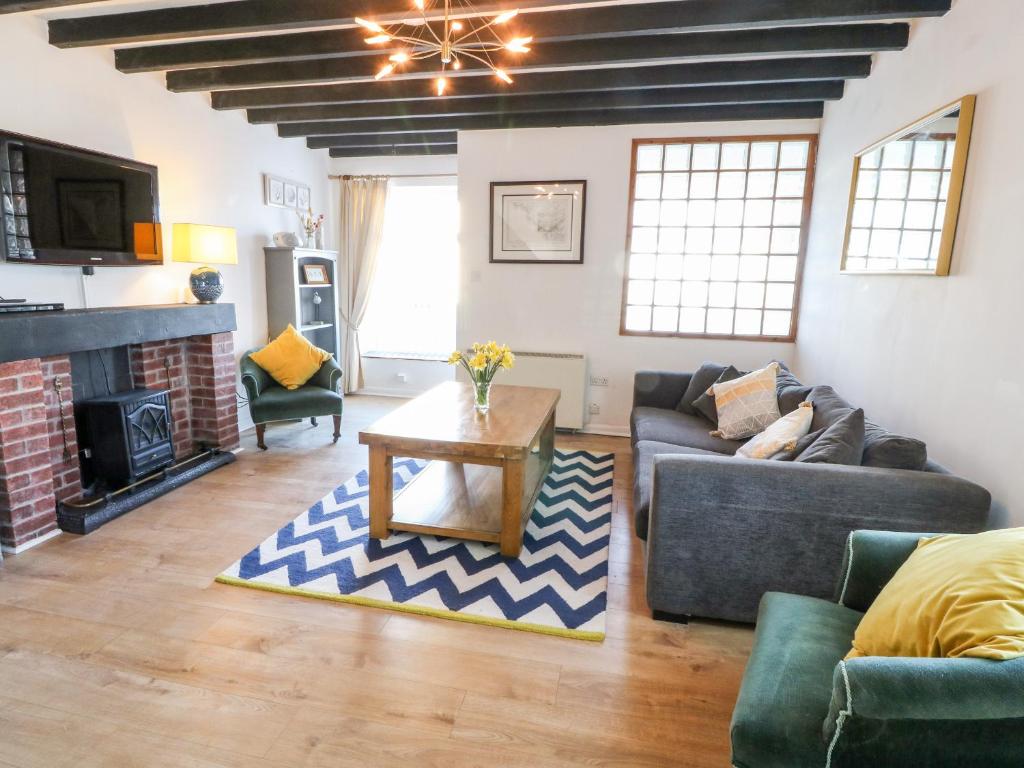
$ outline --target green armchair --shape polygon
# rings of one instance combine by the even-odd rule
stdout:
[[[843,661],[861,617],[925,534],[860,531],[850,533],[834,602],[769,591],[761,601],[753,649],[730,724],[734,768],[860,768],[864,766],[927,766],[931,768],[997,768],[1024,765],[1024,658],[1007,661],[972,659],[866,657]]]
[[[267,449],[264,439],[266,423],[274,421],[310,419],[315,426],[318,416],[332,415],[334,423],[333,443],[340,438],[340,426],[343,409],[343,397],[340,391],[343,371],[333,357],[325,362],[318,371],[305,385],[294,390],[289,390],[281,386],[265,371],[250,358],[256,349],[245,352],[240,361],[242,383],[246,390],[251,417],[255,425],[258,446],[262,451]]]

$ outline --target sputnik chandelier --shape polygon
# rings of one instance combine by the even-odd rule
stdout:
[[[389,60],[375,75],[375,79],[380,80],[396,72],[403,64],[438,57],[440,61],[440,72],[434,83],[438,97],[444,95],[449,84],[446,72],[461,69],[464,59],[472,59],[486,66],[498,79],[510,84],[513,78],[491,58],[499,51],[527,53],[533,37],[505,37],[498,31],[519,14],[517,10],[506,11],[490,17],[478,17],[471,15],[477,13],[466,0],[457,0],[459,19],[453,19],[452,0],[443,0],[443,18],[427,19],[427,0],[412,0],[419,15],[418,19],[385,24],[357,17],[354,21],[373,34],[365,40],[370,45],[397,44],[408,46],[390,55]]]

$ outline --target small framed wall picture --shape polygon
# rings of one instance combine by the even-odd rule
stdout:
[[[303,266],[304,275],[306,284],[311,285],[329,285],[329,278],[327,269],[324,265],[307,264]]]
[[[301,185],[297,187],[296,206],[297,210],[301,212],[305,212],[310,210],[310,201],[311,203],[310,188],[307,186]]]
[[[284,180],[264,173],[264,199],[265,205],[279,207],[284,207]]]
[[[290,208],[296,208],[297,200],[297,192],[298,188],[296,184],[292,182],[284,182],[284,206]]]
[[[491,182],[490,263],[544,263],[583,264],[584,242],[586,180],[571,181]]]

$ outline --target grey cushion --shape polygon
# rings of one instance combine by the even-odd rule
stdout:
[[[769,457],[770,460],[783,461],[793,461],[819,438],[824,434],[825,428],[807,434],[798,439],[795,445],[791,450],[783,449]]]
[[[693,408],[716,426],[718,421],[718,416],[714,396],[710,394],[711,386],[693,402]],[[734,366],[729,365],[722,373],[715,382],[715,384],[731,381],[741,377],[744,373],[737,370]]]
[[[676,408],[679,412],[689,415],[698,415],[693,403],[715,382],[728,366],[715,363],[704,362],[697,371],[693,373],[686,389]]]
[[[655,441],[731,455],[742,445],[742,441],[735,441],[712,437],[709,433],[715,427],[701,416],[692,416],[665,409],[638,407],[632,413],[632,430],[634,443],[644,440]]]
[[[780,366],[776,378],[776,387],[780,414],[785,415],[795,410],[803,402],[807,400],[813,387],[803,384],[797,379],[783,362],[775,360]]]
[[[919,440],[894,434],[869,421],[865,425],[865,441],[861,464],[865,466],[894,469],[923,470],[927,463],[927,451],[925,443]]]
[[[796,457],[795,461],[805,463],[821,463],[851,465],[859,465],[864,448],[864,414],[862,409],[856,409],[848,413],[826,428],[822,435]]]
[[[636,534],[646,541],[649,521],[649,510],[651,498],[653,460],[656,455],[672,454],[677,455],[717,455],[712,452],[653,441],[642,441],[637,443],[634,450],[634,477],[633,504]]]
[[[814,411],[810,431],[815,431],[823,427],[828,427],[852,411],[854,407],[837,394],[831,386],[813,386],[806,399],[813,403]]]

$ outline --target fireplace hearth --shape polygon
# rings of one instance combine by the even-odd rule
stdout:
[[[235,359],[231,332],[236,328],[232,304],[172,305],[0,315],[0,544],[5,552],[21,552],[62,529],[81,534],[194,477],[233,460],[238,438]]]

